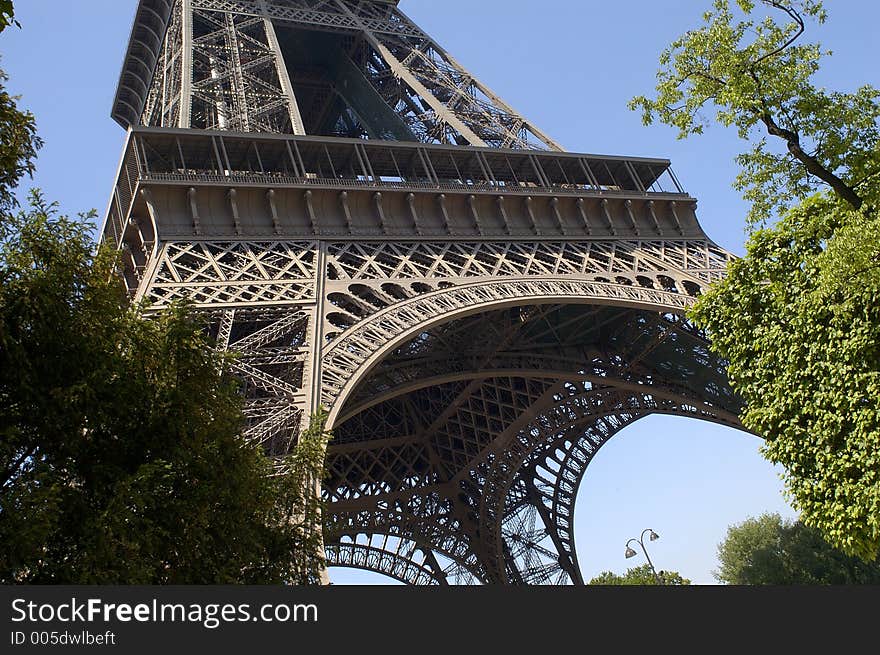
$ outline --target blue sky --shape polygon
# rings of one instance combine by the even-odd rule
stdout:
[[[737,254],[743,253],[745,205],[730,185],[736,173],[733,157],[742,148],[732,131],[713,126],[704,137],[679,142],[673,130],[661,126],[643,127],[638,115],[625,109],[628,98],[652,90],[658,53],[681,32],[696,25],[709,0],[549,0],[541,3],[522,0],[403,0],[401,7],[483,81],[570,151],[670,158],[679,180],[699,201],[698,215],[705,230],[718,244]],[[697,583],[712,584],[717,548],[729,525],[769,510],[796,516],[783,497],[779,471],[759,456],[760,439],[726,428],[674,417],[650,417],[626,429],[598,452],[581,487],[575,519],[579,555],[586,579],[604,570],[621,572],[644,561],[642,557],[623,559],[624,543],[650,526],[662,536],[648,546],[656,567],[677,570]],[[0,65],[11,77],[8,88],[36,115],[45,144],[34,183],[68,212],[106,208],[125,134],[108,116],[137,0],[18,0],[15,5],[23,30],[9,29],[0,38]],[[849,91],[867,82],[880,87],[876,48],[876,25],[880,24],[880,4],[858,0],[828,2],[830,21],[807,35],[835,53],[824,65],[818,81],[828,87]],[[335,583],[381,583],[379,576],[341,570],[332,572]]]

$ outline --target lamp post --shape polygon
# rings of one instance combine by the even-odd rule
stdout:
[[[643,552],[651,569],[656,582],[659,586],[663,584],[649,556],[646,548],[644,542],[645,533],[648,533],[650,542],[659,539],[659,535],[651,529],[644,529],[638,539],[632,538],[628,540],[626,544],[625,557],[630,558],[636,556],[637,552],[629,544],[634,541],[640,545]]]

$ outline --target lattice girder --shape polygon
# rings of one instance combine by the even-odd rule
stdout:
[[[574,508],[578,489],[588,466],[599,449],[622,428],[646,414],[631,414],[606,417],[587,426],[578,425],[565,432],[557,439],[534,451],[519,473],[519,478],[526,489],[525,498],[521,499],[512,494],[508,495],[506,511],[512,511],[523,500],[537,509],[560,557],[560,561],[575,583],[583,584],[575,543],[574,518]]]
[[[241,354],[233,366],[247,381],[248,438],[262,442],[270,453],[282,454],[290,448],[311,404],[321,397],[332,410],[338,439],[327,454],[331,477],[326,486],[335,531],[327,534],[331,545],[344,535],[385,534],[427,545],[472,577],[487,582],[580,581],[570,518],[574,498],[557,494],[549,505],[541,493],[534,502],[508,507],[510,490],[535,453],[559,435],[552,430],[553,406],[565,384],[597,385],[617,413],[592,416],[574,427],[588,432],[604,422],[632,415],[637,402],[643,411],[687,413],[736,425],[734,398],[725,393],[723,368],[709,357],[704,338],[669,310],[680,312],[693,301],[682,281],[704,282],[700,275],[683,272],[691,260],[667,248],[641,251],[623,242],[601,250],[598,244],[470,244],[470,258],[459,244],[374,243],[370,245],[314,242],[195,241],[160,245],[145,294],[160,306],[176,297],[189,297],[205,308],[216,308],[218,341]],[[352,546],[339,555],[366,566],[368,553],[380,569],[413,581],[427,582],[425,564]],[[662,279],[666,289],[622,283],[622,276],[636,273]],[[695,385],[676,372],[681,357],[704,368]],[[278,296],[252,296],[256,287],[284,286]],[[603,282],[590,267],[601,262],[603,274],[617,273],[615,281]],[[554,486],[570,485],[570,476],[556,479]],[[522,423],[528,416],[538,414],[538,424]],[[539,519],[542,527],[519,530]],[[649,384],[651,396],[637,400]],[[342,312],[350,324],[338,325]],[[336,389],[336,374],[346,383]]]
[[[446,497],[463,526],[480,527],[470,542],[469,556],[480,560],[483,581],[527,583],[554,580],[580,580],[572,533],[573,494],[557,495],[554,504],[542,506],[540,493],[527,504],[540,514],[545,528],[532,532],[548,544],[530,543],[526,536],[515,537],[508,516],[521,510],[521,503],[509,508],[511,487],[544,451],[563,440],[585,443],[602,443],[627,422],[650,412],[673,413],[736,425],[736,398],[721,394],[708,403],[702,386],[655,380],[658,370],[670,371],[678,353],[703,353],[706,341],[685,322],[670,315],[634,312],[625,308],[554,305],[523,305],[448,321],[428,329],[422,327],[417,338],[398,347],[362,379],[359,389],[352,394],[353,409],[340,415],[336,443],[330,446],[331,479],[328,485],[330,505],[390,507],[404,499],[428,493]],[[421,520],[397,512],[392,520],[396,533],[416,538]],[[504,393],[537,384],[532,392],[505,409]],[[529,364],[505,376],[493,371],[493,366],[507,366],[513,360]],[[705,370],[723,383],[723,369],[709,360]],[[455,511],[455,495],[461,495],[463,489],[480,489],[478,494],[465,493],[464,505]],[[570,484],[571,474],[550,481],[553,485]],[[547,561],[548,545],[559,552]],[[373,523],[373,529],[388,530],[386,525]],[[555,362],[557,371],[545,365]]]
[[[487,576],[483,566],[483,558],[475,551],[479,546],[472,537],[474,531],[469,518],[462,510],[461,501],[454,497],[453,489],[449,486],[446,490],[434,488],[418,490],[389,502],[380,502],[374,505],[359,503],[336,502],[328,505],[326,518],[325,539],[330,544],[362,541],[364,535],[382,535],[398,539],[401,543],[414,544],[425,557],[432,552],[457,565],[476,579],[485,581]],[[418,567],[424,567],[424,561],[416,561]]]
[[[331,548],[343,535],[384,534],[419,544],[452,562],[468,579],[512,583],[580,581],[572,529],[573,495],[549,490],[570,488],[572,472],[542,485],[530,503],[511,500],[512,489],[541,449],[558,439],[573,409],[556,407],[567,385],[580,385],[604,407],[568,428],[566,439],[648,411],[687,414],[736,425],[736,401],[725,387],[723,366],[711,359],[704,338],[677,315],[694,302],[683,283],[703,284],[713,262],[688,258],[688,248],[644,248],[642,243],[450,243],[275,241],[176,241],[159,245],[142,290],[158,306],[186,296],[216,316],[218,342],[240,354],[233,367],[247,382],[247,435],[276,455],[287,452],[315,402],[326,403],[338,438],[327,453],[331,476],[326,485],[333,530],[326,535]],[[339,558],[420,583],[439,580],[436,570],[399,554],[351,546],[339,551]],[[657,287],[633,282],[651,275]]]
[[[542,305],[526,306],[463,318],[422,334],[419,339],[405,344],[386,357],[353,394],[340,423],[369,408],[402,395],[446,383],[492,377],[501,374],[526,376],[537,375],[551,379],[580,379],[600,383],[613,379],[619,385],[654,384],[654,388],[690,398],[696,403],[709,402],[729,412],[735,412],[739,406],[727,389],[717,385],[725,379],[722,364],[709,355],[707,342],[685,323],[670,315],[640,314],[635,321],[630,310],[623,308]],[[684,375],[677,380],[671,375],[677,359],[701,361],[698,388]],[[498,335],[502,327],[513,322],[521,328],[516,343],[498,347]],[[655,380],[662,371],[663,382]],[[690,372],[692,378],[699,369]]]
[[[456,315],[462,316],[500,307],[527,304],[532,300],[546,303],[561,302],[580,302],[584,304],[607,304],[631,307],[651,307],[681,313],[693,303],[693,297],[676,293],[641,287],[579,279],[537,277],[533,279],[517,279],[506,281],[471,282],[434,291],[427,286],[422,294],[377,311],[367,319],[340,324],[344,332],[327,332],[334,337],[323,353],[323,400],[329,406],[337,397],[349,394],[354,386],[353,373],[363,366],[371,367],[383,353],[390,350],[409,335]],[[335,311],[330,314],[331,323],[335,316],[338,325],[340,313]]]
[[[463,561],[471,570],[482,571],[478,576],[485,582],[533,582],[537,580],[523,578],[522,570],[512,579],[506,561],[510,556],[506,550],[511,530],[506,518],[506,492],[519,471],[518,460],[527,460],[530,453],[541,446],[549,447],[557,442],[553,439],[560,415],[566,414],[570,420],[572,410],[581,412],[568,430],[567,436],[570,440],[579,428],[581,432],[593,430],[593,439],[601,444],[631,417],[658,411],[695,416],[712,419],[709,415],[694,413],[692,408],[671,403],[657,403],[643,394],[627,396],[614,390],[606,389],[569,398],[567,406],[555,408],[518,433],[515,442],[487,459],[492,465],[482,467],[483,471],[467,475],[465,488],[471,485],[480,489],[481,500],[474,502],[470,499],[456,509],[455,494],[463,488],[460,484],[448,483],[397,493],[386,493],[377,498],[330,504],[337,525],[346,526],[348,532],[367,529],[390,532],[418,540],[436,540],[439,532],[436,526],[445,524],[442,516],[459,518],[454,530],[456,534],[473,531],[464,551],[460,547],[443,553],[449,558]],[[415,500],[421,498],[441,498],[445,496],[449,499],[441,504],[448,509],[439,515],[434,507],[430,518],[417,512],[410,514],[409,507],[424,508],[424,503]],[[501,533],[496,541],[499,551],[493,556],[486,539],[488,529],[495,523]],[[578,580],[577,568],[565,567],[570,578]],[[604,413],[595,414],[600,394]],[[473,509],[480,509],[484,516],[475,521]],[[540,428],[540,434],[529,434],[532,428]],[[559,525],[553,524],[546,529],[561,529]],[[547,572],[532,571],[539,577]],[[587,395],[593,395],[589,403],[584,400]],[[521,534],[520,545],[524,547],[525,540]],[[473,560],[479,561],[481,566],[475,568]],[[452,536],[446,523],[447,537]],[[578,561],[573,557],[574,567]]]
[[[435,558],[431,550],[421,548],[416,544],[399,538],[373,534],[374,535],[359,535],[355,540],[347,539],[328,544],[325,550],[328,566],[350,567],[379,573],[411,585],[446,585],[446,575]]]
[[[469,72],[388,0],[141,0],[112,115],[130,130],[102,236],[120,251],[124,281],[135,300],[147,302],[154,312],[185,300],[203,314],[218,348],[233,352],[229,367],[241,379],[246,411],[242,435],[282,462],[312,414],[324,405],[336,437],[327,449],[326,540],[329,563],[374,570],[411,584],[473,583],[538,584],[583,583],[574,542],[574,507],[578,486],[595,452],[622,427],[650,413],[668,413],[737,426],[740,406],[704,336],[682,317],[708,285],[722,278],[732,256],[707,238],[696,218],[696,201],[682,189],[667,160],[567,153]]]
[[[153,71],[144,64],[125,68],[113,114],[125,126],[136,124],[256,132],[305,133],[307,125],[318,134],[378,138],[419,139],[426,142],[511,148],[563,150],[558,144],[514,110],[465,69],[396,7],[396,3],[341,0],[314,3],[306,0],[145,0],[153,12],[136,16],[135,34],[142,23],[157,32],[153,22],[162,21],[163,41],[147,44],[148,58],[157,61]],[[337,33],[354,43],[348,47],[326,46],[337,51],[333,65],[325,63],[318,84],[326,89],[323,110],[307,110],[316,103],[306,101],[303,116],[298,98],[310,99],[309,80],[296,78],[303,65],[283,31],[297,30],[297,40],[307,40],[309,34]],[[321,118],[336,96],[344,108],[335,119]],[[129,62],[142,55],[143,43],[130,43]],[[389,122],[379,115],[395,116],[404,130],[387,129]],[[359,89],[354,96],[346,94],[346,88]]]
[[[246,441],[260,444],[267,453],[274,457],[281,458],[288,454],[295,443],[300,429],[308,417],[308,405],[304,388],[311,359],[310,329],[314,317],[302,307],[269,307],[246,307],[203,311],[210,332],[220,349],[236,353],[229,361],[230,371],[242,381],[245,420],[243,434]]]

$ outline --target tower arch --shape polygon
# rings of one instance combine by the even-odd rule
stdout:
[[[159,309],[184,298],[207,317],[218,347],[237,352],[233,370],[242,379],[245,402],[243,437],[279,459],[289,453],[310,416],[325,405],[335,437],[329,448],[327,561],[378,571],[416,585],[453,579],[500,583],[582,582],[571,527],[575,491],[593,453],[621,428],[651,413],[670,413],[738,426],[739,404],[703,335],[683,317],[698,295],[723,274],[731,255],[710,241],[696,218],[696,200],[681,187],[666,159],[571,153],[506,103],[410,19],[393,0],[140,0],[111,115],[129,132],[102,232],[102,241],[123,252],[124,281],[132,296]]]

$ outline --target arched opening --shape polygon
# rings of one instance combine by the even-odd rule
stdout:
[[[623,574],[628,569],[646,564],[645,557],[637,545],[637,556],[627,559],[624,555],[626,540],[639,537],[642,530],[652,527],[660,536],[659,540],[645,543],[656,570],[675,570],[695,584],[717,584],[711,572],[717,565],[717,545],[725,538],[728,526],[768,511],[795,518],[796,514],[784,497],[779,469],[759,454],[760,438],[730,427],[675,416],[651,415],[627,426],[596,453],[579,487],[575,506],[574,527],[579,564],[586,582],[605,570]]]
[[[702,335],[677,315],[619,304],[548,302],[509,302],[418,327],[374,359],[366,374],[352,380],[343,404],[336,408],[335,437],[328,450],[329,477],[324,486],[337,534],[329,534],[330,543],[358,531],[389,532],[430,546],[435,554],[459,564],[479,581],[524,584],[580,581],[571,525],[579,461],[587,464],[593,452],[626,425],[651,413],[676,414],[737,426],[738,401],[727,386],[723,366],[710,353]],[[576,462],[567,454],[577,450]]]
[[[796,514],[784,497],[779,476],[781,470],[764,459],[758,451],[759,439],[734,428],[674,416],[651,415],[625,428],[597,452],[578,490],[574,519],[578,558],[586,582],[605,570],[620,574],[646,562],[641,552],[631,559],[624,558],[624,543],[649,526],[662,536],[657,542],[647,542],[648,552],[658,570],[676,570],[695,584],[716,584],[711,572],[716,566],[716,548],[730,525],[769,510],[796,519]],[[335,584],[366,585],[403,583],[377,573],[333,566],[330,580]]]
[[[346,567],[333,566],[328,568],[331,584],[338,585],[356,585],[360,586],[379,585],[404,585],[405,583],[387,575],[373,571]]]

